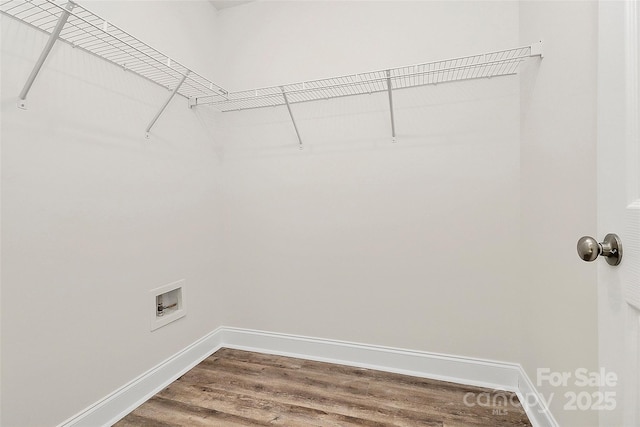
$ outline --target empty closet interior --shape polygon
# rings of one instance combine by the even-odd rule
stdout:
[[[520,364],[531,377],[533,366],[597,365],[596,327],[575,337],[575,325],[594,321],[594,296],[583,284],[594,279],[548,256],[544,249],[554,233],[576,234],[596,219],[573,214],[580,208],[562,197],[583,185],[578,171],[594,163],[595,130],[587,125],[595,112],[595,6],[588,2],[446,2],[252,1],[224,7],[209,1],[105,1],[5,0],[0,2],[2,41],[2,349],[3,423],[10,425],[59,425],[223,326]],[[556,292],[570,292],[584,304],[568,320]],[[558,419],[587,420],[594,414],[556,412]],[[566,290],[553,289],[549,276],[567,278]],[[571,336],[576,346],[558,353],[557,345]],[[593,203],[594,196],[584,193],[578,205]],[[568,229],[564,227],[567,217],[581,218]],[[538,317],[541,304],[548,308],[544,321]]]

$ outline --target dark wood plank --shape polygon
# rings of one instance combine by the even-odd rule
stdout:
[[[520,405],[500,406],[500,398],[496,404],[485,406],[468,406],[463,397],[468,393],[488,393],[518,402],[513,393],[486,389],[434,380],[321,362],[228,349],[221,349],[198,365],[119,422],[117,427],[174,426],[254,426],[267,425],[332,427],[337,426],[383,427],[388,426],[423,427],[461,426],[470,427],[489,427],[532,426]]]
[[[331,375],[324,381],[314,377],[313,373],[285,368],[280,368],[283,372],[266,368],[260,371],[260,376],[235,370],[227,365],[217,370],[199,367],[195,368],[182,379],[189,383],[207,387],[218,388],[245,394],[257,398],[265,398],[296,405],[305,405],[322,410],[329,410],[335,413],[346,414],[356,414],[361,417],[379,415],[384,417],[391,416],[406,418],[413,417],[413,422],[418,423],[425,418],[425,409],[434,403],[435,398],[441,399],[441,404],[446,405],[447,399],[435,393],[431,401],[404,394],[404,389],[399,396],[393,388],[360,379],[336,378]],[[405,414],[400,416],[399,411]]]
[[[333,425],[333,421],[339,421],[338,425],[369,426],[387,426],[389,420],[415,426],[436,427],[442,426],[442,422],[433,419],[429,419],[422,414],[395,409],[391,410],[378,407],[372,404],[367,405],[344,402],[336,402],[329,396],[318,399],[317,394],[308,394],[302,390],[298,390],[299,395],[277,393],[273,394],[268,388],[258,392],[247,391],[241,387],[228,387],[226,383],[219,388],[190,384],[178,381],[158,395],[181,402],[188,401],[195,402],[203,407],[220,410],[224,410],[231,414],[253,416],[256,420],[273,422],[274,417],[285,418],[294,415],[303,421],[305,425],[320,425],[324,426]]]
[[[122,420],[117,424],[120,427],[173,427],[173,425],[165,422],[143,416],[133,413],[131,413]]]

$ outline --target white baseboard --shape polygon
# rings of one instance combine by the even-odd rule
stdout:
[[[534,427],[558,427],[559,425],[549,410],[545,401],[536,388],[522,367],[520,366],[520,373],[518,381],[518,388],[517,395]]]
[[[110,426],[210,355],[222,347],[232,348],[341,364],[477,386],[517,392],[534,427],[557,427],[557,423],[546,408],[543,401],[521,366],[517,364],[371,345],[333,340],[227,327],[220,327],[214,331],[90,407],[63,423],[58,427]]]
[[[516,391],[518,384],[518,365],[447,355],[356,343],[234,328],[223,328],[223,341],[225,347],[334,363],[378,370],[484,387]]]
[[[125,385],[81,412],[62,423],[57,427],[93,427],[102,426],[109,427],[132,411],[138,406],[160,391],[203,360],[222,347],[221,339],[221,328],[219,328]]]

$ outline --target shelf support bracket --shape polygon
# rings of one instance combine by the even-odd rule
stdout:
[[[391,78],[391,74],[390,70],[386,70],[387,78],[387,85],[389,102],[390,110],[390,116],[392,136],[392,142],[396,143],[396,138],[395,123],[394,116],[393,97],[392,93],[393,91]]]
[[[179,82],[173,90],[165,102],[151,121],[147,127],[145,133],[145,138],[149,139],[149,133],[151,129],[164,111],[170,102],[176,94],[186,79],[189,73],[189,69],[185,74],[184,74]]]
[[[299,131],[294,118],[287,95],[284,89],[284,87],[279,88],[281,89],[287,109],[291,119],[298,139],[299,145],[299,149],[303,149],[302,141],[300,135]]]
[[[19,95],[18,107],[22,109],[27,109],[27,104],[26,99],[29,92],[45,61],[52,49],[67,21],[73,8],[75,7],[75,3],[69,1],[59,18],[49,38],[27,80],[22,90]]]

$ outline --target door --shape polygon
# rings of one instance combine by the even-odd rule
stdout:
[[[598,261],[599,355],[601,367],[615,374],[617,380],[602,385],[601,391],[611,393],[615,404],[600,412],[600,426],[640,426],[640,196],[640,161],[639,122],[640,108],[639,69],[640,45],[639,32],[640,8],[638,0],[612,1],[601,1],[599,8],[598,101],[598,236],[601,240],[607,233],[619,233],[623,247],[623,256],[620,266],[610,266],[602,260]]]

